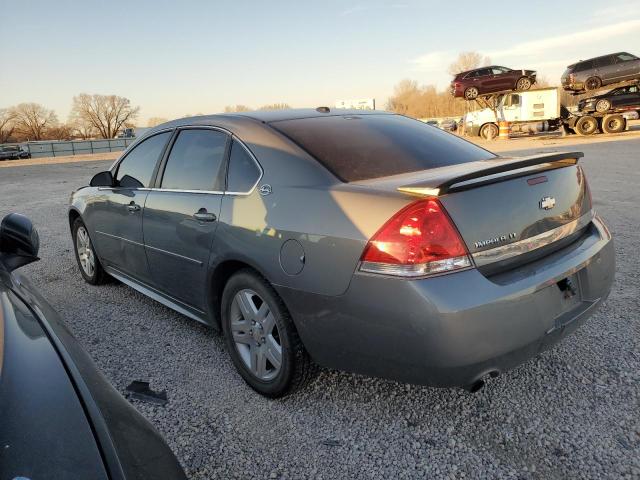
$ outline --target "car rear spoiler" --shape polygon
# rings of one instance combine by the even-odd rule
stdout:
[[[422,196],[439,196],[450,192],[478,186],[478,182],[473,182],[472,186],[464,183],[479,179],[486,179],[481,184],[491,183],[504,180],[504,176],[500,174],[530,167],[546,165],[544,170],[574,165],[585,155],[581,152],[556,152],[545,154],[540,154],[523,157],[501,157],[469,163],[460,164],[450,167],[431,169],[432,175],[417,182],[398,187],[397,190],[406,193]],[[514,176],[526,175],[531,172],[514,172]]]

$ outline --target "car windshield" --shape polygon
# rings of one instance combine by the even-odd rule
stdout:
[[[495,158],[494,154],[462,139],[421,122],[400,115],[374,114],[318,117],[270,122],[271,126],[285,135],[302,147],[342,181],[347,182],[371,179],[475,161]]]

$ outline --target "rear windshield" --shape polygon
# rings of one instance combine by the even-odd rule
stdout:
[[[359,181],[493,158],[495,155],[469,142],[419,121],[398,115],[374,115],[354,115],[319,117],[271,122],[270,125],[288,137],[308,152],[343,182]]]

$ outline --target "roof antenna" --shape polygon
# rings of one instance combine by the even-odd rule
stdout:
[[[323,106],[321,106],[316,108],[316,111],[320,113],[330,113],[330,111],[329,107]]]

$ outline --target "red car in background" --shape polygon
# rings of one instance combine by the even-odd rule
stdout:
[[[527,90],[536,82],[536,71],[530,70],[514,70],[500,66],[487,66],[463,72],[456,75],[451,83],[451,92],[454,97],[461,97],[471,101],[480,95],[509,90]]]

